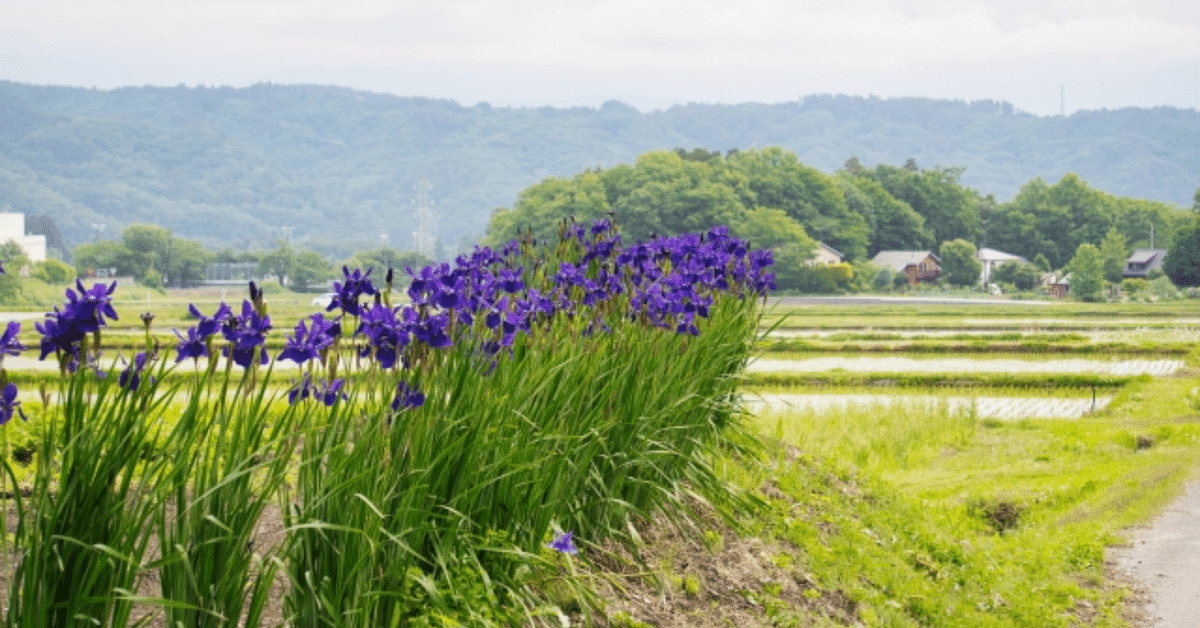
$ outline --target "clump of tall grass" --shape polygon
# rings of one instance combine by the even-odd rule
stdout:
[[[127,625],[141,606],[158,605],[170,626],[260,625],[275,575],[285,575],[284,616],[294,626],[397,626],[431,621],[486,626],[557,620],[562,611],[587,611],[589,594],[554,538],[570,531],[584,549],[608,537],[636,543],[636,520],[661,512],[672,514],[683,491],[737,500],[709,466],[717,449],[739,446],[735,386],[753,348],[759,298],[770,286],[770,253],[753,252],[722,230],[622,247],[613,223],[601,220],[588,228],[564,222],[559,244],[539,252],[530,235],[497,251],[483,249],[449,264],[411,271],[410,306],[391,307],[392,269],[380,291],[367,272],[345,270],[329,319],[319,313],[300,322],[277,358],[302,367],[289,389],[279,390],[267,350],[272,324],[263,292],[253,284],[239,314],[223,303],[211,317],[191,308],[197,326],[179,335],[176,362],[193,361],[191,377],[172,374],[146,326],[144,353],[119,375],[97,379],[94,370],[114,286],[68,292],[68,303],[40,325],[42,357],[57,356],[64,386],[57,416],[44,416],[31,498],[18,502],[16,572],[9,595],[8,622],[27,625],[36,617],[54,617],[53,625]],[[279,549],[255,547],[254,529],[272,500],[278,500],[287,532]],[[162,585],[157,596],[137,592],[152,571]],[[17,477],[7,457],[3,463],[15,488]],[[181,411],[170,409],[180,394],[188,396]]]

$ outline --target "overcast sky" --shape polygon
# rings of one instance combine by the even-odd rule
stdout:
[[[101,0],[5,0],[0,20],[0,80],[109,88],[130,85],[247,85],[260,82],[333,84],[396,94],[451,98],[469,106],[479,101],[516,106],[596,106],[610,98],[627,102],[645,111],[688,102],[781,102],[814,93],[1005,100],[1036,114],[1058,114],[1064,85],[1066,110],[1166,105],[1200,109],[1200,0],[741,0]]]

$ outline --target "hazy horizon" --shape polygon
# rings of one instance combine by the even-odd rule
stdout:
[[[98,87],[204,85],[243,87],[260,82],[333,85],[397,95],[452,99],[464,105],[590,107],[615,99],[647,112],[687,103],[723,104],[789,102],[810,94],[1004,101],[1032,115],[1158,105],[1200,110],[1200,4],[1183,0],[1000,1],[986,0],[864,0],[793,3],[782,0],[754,0],[736,5],[689,0],[597,0],[568,4],[534,0],[458,0],[436,3],[395,0],[180,0],[159,3],[148,0],[11,0],[0,30],[0,78],[25,83]]]

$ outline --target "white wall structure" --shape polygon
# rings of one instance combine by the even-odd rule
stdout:
[[[11,240],[15,242],[32,262],[46,261],[46,239],[44,235],[25,235],[25,215],[21,213],[0,213],[0,244]]]
[[[982,248],[977,251],[976,256],[978,260],[982,263],[981,274],[981,281],[985,288],[990,281],[992,271],[997,267],[1009,261],[1015,261],[1025,264],[1029,263],[1026,259],[1020,256],[1014,255],[990,248]]]

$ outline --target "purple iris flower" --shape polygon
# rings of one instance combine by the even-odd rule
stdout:
[[[249,301],[244,301],[242,315],[232,317],[224,322],[221,333],[230,344],[224,352],[227,357],[243,368],[248,368],[257,358],[259,363],[264,365],[268,363],[267,351],[262,346],[265,341],[265,333],[271,329],[270,316],[260,316]]]
[[[421,392],[417,386],[411,386],[406,382],[402,380],[398,384],[396,394],[392,402],[391,407],[394,412],[403,409],[419,407],[423,405],[426,396]]]
[[[7,326],[5,332],[0,337],[0,363],[5,355],[17,356],[23,350],[27,348],[19,342],[18,336],[20,331],[21,323],[18,321],[10,321]]]
[[[336,338],[340,333],[340,324],[336,319],[326,320],[323,314],[317,313],[310,316],[311,323],[311,329],[306,326],[303,320],[298,323],[293,337],[287,339],[285,348],[279,356],[279,360],[290,360],[300,364],[313,359],[318,359],[323,351],[333,344]]]
[[[38,360],[43,360],[51,353],[65,353],[73,359],[78,360],[80,349],[80,343],[85,335],[74,323],[70,316],[56,308],[54,312],[48,313],[45,322],[35,323],[35,327],[42,336],[40,344],[41,353]]]
[[[133,363],[123,370],[119,377],[119,384],[121,388],[136,391],[138,390],[141,382],[141,377],[147,363],[147,355],[143,351],[135,355]],[[154,383],[154,378],[150,376],[150,382]]]
[[[578,549],[572,541],[573,531],[556,534],[554,539],[551,543],[547,545],[547,548],[564,554],[575,555],[578,553]]]
[[[180,341],[177,347],[177,363],[189,358],[197,359],[208,356],[207,344],[202,336],[200,336],[196,327],[192,327],[188,329],[188,334],[186,338],[175,329],[174,332]]]
[[[515,270],[505,269],[500,270],[499,275],[499,281],[501,289],[511,294],[518,292],[524,288],[525,284],[522,278],[524,267],[520,267]]]
[[[374,295],[379,293],[372,284],[369,278],[373,268],[368,268],[364,274],[361,269],[357,267],[352,274],[347,266],[343,266],[344,281],[334,283],[334,289],[337,294],[330,303],[326,311],[340,308],[344,314],[356,317],[360,316],[361,312],[359,301],[362,295]]]
[[[189,313],[200,321],[196,327],[197,334],[202,340],[213,335],[219,331],[223,323],[233,317],[231,308],[224,302],[222,302],[212,317],[207,317],[203,315],[194,304],[189,304]]]
[[[342,391],[344,384],[344,379],[337,379],[330,382],[322,382],[320,393],[314,392],[314,397],[319,397],[325,406],[332,406],[340,399],[344,400],[348,399],[348,395]]]
[[[299,381],[293,383],[293,387],[289,390],[288,397],[288,401],[289,405],[294,405],[299,401],[309,398],[311,394],[311,389],[313,385],[310,374],[304,373]]]
[[[18,392],[17,386],[12,383],[8,383],[4,388],[0,401],[0,426],[8,423],[13,417],[15,411],[23,420],[28,420],[21,407],[21,402],[16,400]]]
[[[105,317],[116,320],[118,316],[111,304],[111,296],[117,285],[115,280],[109,287],[97,282],[90,290],[84,288],[82,283],[78,278],[76,283],[79,293],[69,289],[64,292],[67,299],[63,310],[73,322],[74,326],[84,333],[97,331],[101,326],[105,326]]]
[[[439,348],[452,346],[453,342],[445,331],[449,321],[449,316],[444,314],[426,317],[411,328],[412,335],[430,347]]]
[[[300,379],[294,383],[288,394],[288,405],[294,405],[298,402],[311,397],[320,400],[325,406],[332,406],[340,399],[348,399],[347,394],[342,391],[344,384],[344,379],[336,379],[330,382],[319,379],[319,383],[314,382],[310,374],[306,373]]]
[[[367,340],[367,346],[362,349],[361,356],[366,357],[373,354],[380,367],[385,369],[392,368],[396,362],[400,351],[410,343],[409,326],[397,318],[396,313],[403,308],[392,309],[381,305],[375,305],[363,313],[360,329]]]

